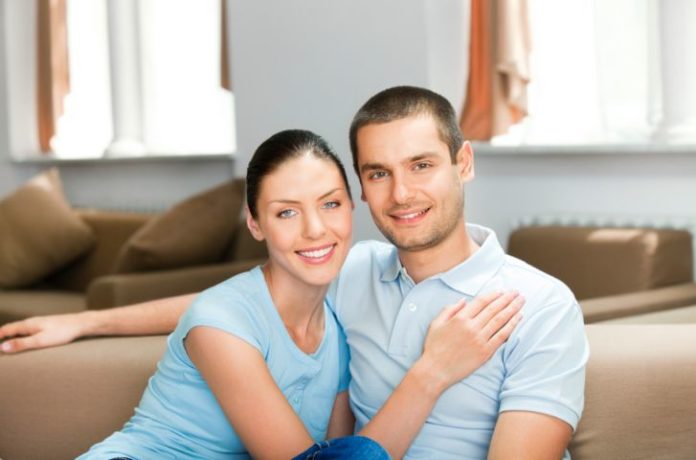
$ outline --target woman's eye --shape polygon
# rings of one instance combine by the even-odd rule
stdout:
[[[326,209],[331,209],[336,208],[340,206],[340,202],[336,201],[330,201],[325,203],[324,203],[322,207]]]
[[[295,211],[291,209],[287,209],[279,212],[277,215],[280,218],[289,218],[294,216],[297,214],[296,211]]]

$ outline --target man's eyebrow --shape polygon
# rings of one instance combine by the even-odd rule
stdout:
[[[435,152],[424,152],[406,158],[401,162],[405,164],[438,157],[440,156]],[[380,169],[388,169],[384,164],[376,162],[366,163],[360,167],[360,171],[363,172]]]
[[[301,202],[297,200],[283,199],[277,199],[275,200],[269,200],[269,203],[295,204],[299,204]],[[331,195],[336,192],[342,190],[346,190],[342,187],[337,187],[325,193],[318,198],[318,202],[319,201]]]
[[[360,169],[361,172],[365,172],[367,171],[381,169],[385,169],[384,165],[380,163],[376,163],[372,162],[374,163],[366,163],[361,166]]]
[[[404,160],[404,163],[408,163],[415,162],[435,157],[439,157],[438,153],[432,152],[425,152],[408,158]]]

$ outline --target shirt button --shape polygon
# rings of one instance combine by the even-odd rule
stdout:
[[[297,394],[295,397],[294,395],[293,401],[295,404],[299,404],[300,400],[300,398]]]
[[[408,306],[409,311],[414,312],[417,310],[417,305],[414,303],[409,303]]]

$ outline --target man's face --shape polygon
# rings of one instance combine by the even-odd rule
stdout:
[[[430,115],[416,115],[386,123],[365,125],[357,133],[358,168],[362,186],[362,199],[367,202],[376,225],[389,241],[402,251],[417,251],[434,247],[449,237],[458,225],[463,225],[463,184],[473,178],[473,159],[470,145],[466,142],[458,153],[456,163],[452,163],[448,146],[440,138],[435,120]]]

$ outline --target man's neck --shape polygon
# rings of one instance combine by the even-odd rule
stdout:
[[[435,246],[430,248],[417,251],[411,251],[399,250],[398,255],[402,264],[414,282],[418,283],[430,277],[447,271],[468,259],[480,246],[469,236],[463,218],[460,223],[448,237]]]

